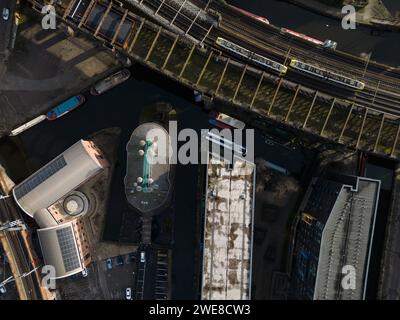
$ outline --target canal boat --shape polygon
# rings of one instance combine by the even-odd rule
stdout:
[[[232,129],[231,127],[223,123],[219,122],[214,118],[210,118],[208,122],[212,125],[221,129]]]
[[[10,136],[16,136],[32,127],[46,119],[46,117],[45,115],[41,115],[37,117],[22,125],[18,127],[11,131]]]
[[[216,121],[214,122],[209,121],[209,122],[218,127],[223,128],[240,129],[241,130],[245,128],[245,123],[226,114],[213,111],[211,111],[209,115],[211,119],[210,120],[214,119]]]
[[[95,84],[91,89],[90,92],[93,95],[98,95],[102,94],[120,84],[129,79],[131,75],[130,71],[127,69],[123,69],[111,75]]]
[[[63,116],[81,105],[85,102],[85,97],[82,95],[77,95],[68,99],[57,106],[51,110],[47,113],[47,120],[51,120],[49,121],[55,120]]]

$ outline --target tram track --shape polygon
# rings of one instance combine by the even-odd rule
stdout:
[[[242,23],[242,21],[225,13],[218,27],[213,29],[211,33],[204,38],[204,33],[207,27],[200,26],[199,22],[192,20],[196,17],[189,17],[184,14],[180,8],[175,8],[161,0],[155,1],[146,0],[142,3],[150,7],[162,17],[168,21],[174,21],[175,26],[185,32],[190,29],[190,35],[199,40],[204,40],[204,43],[213,47],[219,51],[223,51],[229,55],[233,54],[216,46],[215,42],[218,37],[222,37],[237,44],[277,62],[288,65],[291,58],[296,58],[316,65],[320,65],[320,54],[326,52],[326,50],[313,46],[311,52],[313,58],[310,62],[310,51],[294,46],[289,45],[296,42],[289,39],[289,44],[286,43],[288,37],[266,25],[262,30],[252,30],[251,35]],[[356,94],[362,97],[356,100],[348,96],[342,96],[342,98],[351,100],[354,102],[361,102],[367,107],[389,113],[400,115],[396,107],[400,104],[400,94],[398,98],[394,91],[400,91],[400,85],[396,82],[387,82],[387,77],[379,76],[380,80],[377,80],[362,68],[354,68],[351,74],[347,70],[342,73],[343,65],[335,60],[325,59],[322,67],[328,70],[341,70],[340,73],[351,78],[361,79],[366,83],[365,92],[360,91]],[[259,68],[259,65],[251,61],[233,55],[234,59]],[[321,91],[335,96],[335,90],[327,85],[322,88],[318,86]],[[246,19],[246,25],[259,26],[260,22],[253,19]],[[300,84],[310,83],[307,79],[310,76],[305,76]],[[284,77],[291,81],[290,72]],[[266,72],[272,72],[267,67],[263,68]],[[215,3],[211,0],[210,8]],[[216,9],[222,10],[218,6]],[[318,59],[318,64],[314,61]]]

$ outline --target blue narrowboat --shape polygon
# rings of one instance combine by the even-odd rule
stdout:
[[[63,102],[57,106],[47,113],[47,120],[55,120],[59,118],[81,105],[85,102],[85,97],[82,95],[76,95]]]

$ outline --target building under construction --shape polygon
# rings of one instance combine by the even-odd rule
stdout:
[[[362,177],[346,176],[333,176],[328,179],[314,178],[308,190],[300,210],[300,217],[297,225],[292,258],[290,292],[289,297],[293,299],[320,300],[356,300],[365,299],[368,277],[369,263],[374,231],[375,220],[379,197],[380,181]],[[346,273],[342,267],[349,266],[355,271],[355,288],[343,288],[342,280]]]
[[[255,178],[255,164],[235,156],[232,164],[226,163],[218,157],[209,153],[209,161],[207,167],[206,198],[205,211],[203,256],[201,298],[205,300],[248,300],[251,296],[252,251]]]

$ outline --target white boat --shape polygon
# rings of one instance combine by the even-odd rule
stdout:
[[[245,127],[245,123],[228,115],[221,113],[219,113],[216,117],[215,119],[220,122],[228,125],[233,128],[238,129],[244,129]]]
[[[41,115],[20,126],[11,131],[10,136],[16,136],[30,128],[45,120],[46,120],[46,115]]]

